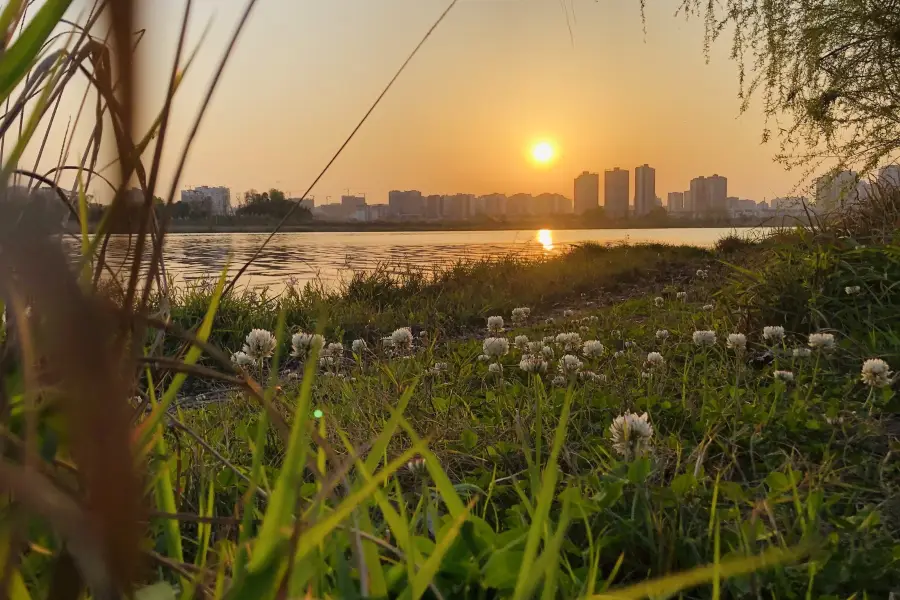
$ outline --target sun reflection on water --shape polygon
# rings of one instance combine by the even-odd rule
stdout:
[[[552,236],[552,231],[548,229],[542,229],[537,232],[537,241],[543,246],[544,250],[550,251],[554,249],[553,239]]]

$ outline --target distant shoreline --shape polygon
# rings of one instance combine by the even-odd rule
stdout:
[[[508,231],[549,229],[554,230],[610,230],[643,229],[752,228],[773,226],[771,223],[696,223],[692,222],[657,224],[640,223],[584,224],[541,222],[495,223],[473,223],[469,222],[451,223],[369,223],[317,222],[310,225],[285,225],[279,231],[285,233],[307,233],[326,232],[331,233],[372,232],[489,231]],[[271,233],[278,223],[256,224],[228,224],[188,222],[190,223],[170,222],[167,232],[171,234],[188,233]],[[78,229],[70,225],[69,229],[74,232]],[[92,224],[89,228],[92,232],[96,227]]]

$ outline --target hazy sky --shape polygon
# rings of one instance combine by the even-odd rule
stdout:
[[[617,166],[631,170],[645,162],[657,168],[657,195],[686,189],[692,176],[718,173],[728,177],[729,194],[761,200],[789,192],[801,176],[771,162],[777,146],[760,144],[763,120],[758,108],[740,116],[735,65],[728,59],[729,39],[715,46],[708,65],[703,57],[703,22],[675,16],[679,0],[648,1],[644,36],[638,0],[460,0],[313,193],[318,204],[345,192],[366,193],[370,203],[386,202],[387,190],[415,188],[427,193],[557,192],[572,196],[572,179],[583,170],[600,171]],[[190,156],[181,186],[227,185],[234,191],[277,187],[298,196],[321,169],[420,38],[447,5],[446,0],[260,0],[211,104]],[[195,0],[190,39],[194,42],[211,19],[211,30],[179,96],[168,147],[165,180],[244,3],[240,0]],[[184,0],[145,1],[141,22],[149,30],[141,44],[141,98],[147,115],[160,107]],[[550,167],[536,167],[528,157],[530,145],[543,138],[556,144],[560,156]],[[63,108],[73,113],[80,97],[72,93]],[[65,127],[63,119],[52,132],[54,140]],[[84,0],[74,4],[72,14],[84,6]]]

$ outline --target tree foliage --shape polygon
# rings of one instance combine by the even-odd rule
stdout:
[[[245,192],[243,205],[237,209],[236,214],[240,216],[257,216],[283,218],[289,214],[291,222],[303,222],[311,220],[312,216],[308,208],[298,205],[297,201],[286,198],[284,192],[274,188],[266,192],[260,193],[254,190]]]
[[[754,95],[761,97],[767,121],[763,137],[767,141],[774,133],[780,144],[779,159],[789,167],[804,166],[811,171],[827,160],[833,168],[854,167],[867,171],[894,157],[900,147],[900,0],[723,0],[719,2],[704,0],[682,0],[681,11],[689,17],[704,18],[706,26],[705,48],[707,53],[712,43],[730,34],[732,38],[731,57],[739,63],[740,96],[745,110]]]

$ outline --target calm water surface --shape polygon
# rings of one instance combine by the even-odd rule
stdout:
[[[612,244],[619,243],[659,242],[710,247],[721,237],[736,231],[741,235],[752,236],[760,230],[722,228],[667,229],[476,231],[381,232],[318,232],[277,234],[258,258],[245,272],[243,284],[256,287],[267,286],[279,291],[287,281],[305,282],[318,279],[329,285],[337,285],[354,271],[368,270],[383,262],[398,268],[403,265],[410,265],[425,272],[459,260],[508,255],[535,258],[550,256],[564,251],[570,245],[587,241]],[[166,240],[165,259],[168,273],[182,284],[217,276],[231,256],[230,271],[234,274],[263,242],[268,234],[246,233],[221,233],[217,234],[170,234]],[[108,250],[111,265],[120,264],[130,252],[128,236],[114,236]]]

